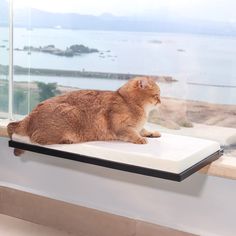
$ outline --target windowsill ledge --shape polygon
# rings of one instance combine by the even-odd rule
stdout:
[[[221,177],[231,179],[236,179],[236,158],[232,156],[224,155],[223,156],[209,165],[203,168],[198,172],[200,173],[214,176]],[[0,137],[8,137],[7,130],[7,124],[10,122],[6,120],[3,121],[3,119],[0,123]]]
[[[223,155],[222,157],[215,161],[210,164],[211,165],[206,166],[199,171],[201,173],[214,176],[232,179],[236,180],[236,158],[231,156]]]

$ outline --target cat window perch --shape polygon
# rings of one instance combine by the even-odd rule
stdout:
[[[177,181],[181,181],[199,170],[206,165],[219,158],[222,154],[219,143],[213,141],[185,136],[175,135],[162,133],[162,138],[148,138],[148,144],[141,145],[129,143],[113,141],[111,142],[90,142],[78,144],[60,144],[43,146],[30,143],[29,138],[13,134],[13,139],[9,141],[9,146],[12,147],[66,159],[105,167],[144,175],[166,179]]]

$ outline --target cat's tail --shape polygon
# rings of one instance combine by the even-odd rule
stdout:
[[[21,149],[15,148],[14,149],[14,154],[15,156],[19,156],[24,153],[25,153],[25,151]]]
[[[26,136],[27,134],[27,123],[28,123],[26,119],[26,118],[21,121],[13,122],[9,123],[7,127],[7,131],[10,138],[12,139],[12,137],[13,133],[20,134],[18,135]]]
[[[18,127],[20,125],[20,121],[18,122],[12,122],[8,124],[7,129],[8,135],[10,138],[11,140],[12,138],[13,133],[15,133],[15,131]]]
[[[28,119],[28,117],[27,117],[21,121],[13,122],[9,123],[7,127],[7,131],[10,138],[11,140],[14,133],[25,136],[27,135]],[[17,156],[18,156],[24,153],[24,151],[20,149],[15,148],[14,151],[14,155]]]

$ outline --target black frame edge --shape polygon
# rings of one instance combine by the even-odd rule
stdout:
[[[133,173],[154,177],[180,182],[207,165],[219,158],[223,154],[223,150],[221,149],[192,166],[187,169],[179,174],[175,173],[158,170],[134,165],[116,162],[115,161],[105,160],[93,157],[72,153],[48,148],[36,145],[24,143],[12,140],[9,140],[9,147],[11,147],[29,151],[48,155],[61,158],[75,161],[105,167]]]

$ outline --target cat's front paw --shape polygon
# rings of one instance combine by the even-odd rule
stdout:
[[[156,138],[161,137],[161,134],[157,131],[152,131],[154,132],[150,131],[145,130],[147,129],[142,129],[140,133],[141,136],[143,137]]]
[[[138,138],[134,143],[137,144],[147,144],[147,139],[143,137]]]
[[[146,137],[156,138],[161,137],[161,133],[157,131],[153,131],[155,132],[151,132],[149,133],[151,134]]]

